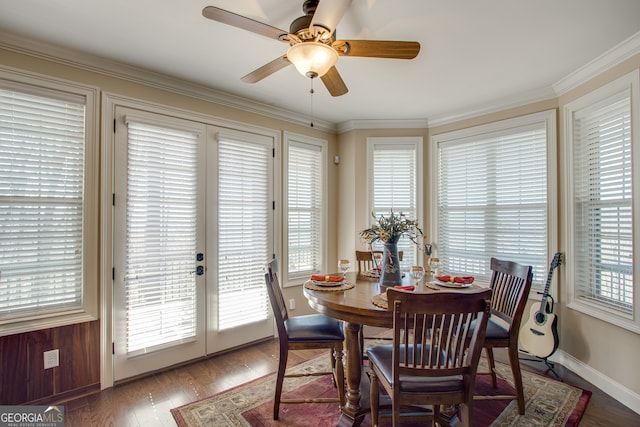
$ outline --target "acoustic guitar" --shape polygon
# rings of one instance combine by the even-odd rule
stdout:
[[[555,352],[558,346],[557,317],[553,312],[553,304],[548,304],[548,298],[554,299],[549,296],[549,290],[554,270],[562,263],[562,254],[558,251],[551,262],[546,283],[540,305],[539,307],[535,305],[531,308],[530,317],[520,331],[520,345],[523,350],[541,359],[545,359]]]

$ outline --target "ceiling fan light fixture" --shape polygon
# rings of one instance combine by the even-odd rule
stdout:
[[[337,62],[339,57],[337,52],[331,47],[322,43],[309,41],[292,45],[287,52],[287,58],[296,68],[301,74],[310,78],[320,77],[327,73]]]

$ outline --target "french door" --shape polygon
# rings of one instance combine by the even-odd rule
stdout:
[[[229,133],[230,137],[220,139],[222,133],[213,126],[117,106],[114,152],[114,244],[113,319],[114,381],[119,380],[189,360],[273,334],[272,322],[266,310],[268,302],[261,268],[273,252],[273,240],[270,234],[273,212],[258,209],[259,200],[271,197],[273,160],[270,147],[267,154],[262,148],[274,143],[268,137],[256,140],[251,134]]]
[[[211,254],[207,276],[210,290],[208,303],[207,352],[212,353],[262,338],[273,335],[273,321],[269,309],[269,302],[264,279],[264,268],[274,252],[273,165],[273,142],[271,138],[248,133],[210,128],[209,147],[207,164],[213,166],[207,169],[207,253]]]

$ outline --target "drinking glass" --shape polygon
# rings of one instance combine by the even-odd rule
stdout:
[[[439,258],[430,258],[428,262],[429,267],[432,275],[439,275],[439,273],[438,269],[440,265],[440,261]]]
[[[339,260],[338,265],[338,269],[343,273],[343,277],[346,277],[346,273],[349,269],[351,265],[350,260],[348,260],[342,259],[344,260]]]
[[[424,267],[420,266],[412,266],[410,270],[410,277],[415,280],[415,284],[417,285],[422,279],[424,277],[425,273]]]
[[[374,268],[376,272],[380,274],[382,269],[382,266],[383,254],[379,252],[376,252],[372,254],[372,255],[374,262]]]

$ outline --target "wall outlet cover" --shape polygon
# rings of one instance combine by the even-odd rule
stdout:
[[[59,366],[59,349],[54,349],[56,350],[52,350],[44,352],[44,369],[48,369]]]

